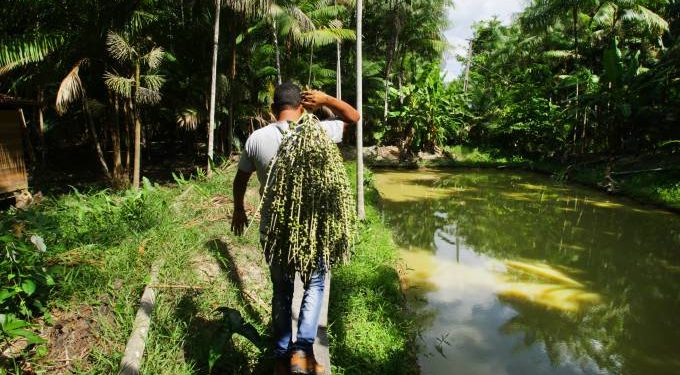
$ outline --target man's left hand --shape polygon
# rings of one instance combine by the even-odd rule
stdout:
[[[309,109],[314,110],[322,106],[327,103],[328,95],[321,91],[317,90],[311,90],[302,92],[302,104],[305,108]]]

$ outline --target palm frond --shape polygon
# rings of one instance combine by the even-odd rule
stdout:
[[[277,70],[275,67],[269,66],[265,66],[255,72],[255,77],[260,78],[275,77],[277,74]]]
[[[262,10],[267,10],[271,5],[271,0],[220,0],[222,6],[226,6],[234,10],[235,12],[240,13],[246,16],[253,16],[261,14]]]
[[[136,91],[136,97],[135,99],[137,103],[143,104],[147,104],[151,105],[158,104],[161,100],[161,96],[159,92],[143,87],[138,87]]]
[[[622,20],[627,22],[636,23],[654,35],[660,35],[669,30],[668,22],[661,16],[647,8],[641,5],[637,5],[632,8],[626,10],[622,16]]]
[[[147,74],[140,77],[142,85],[147,88],[153,91],[160,91],[160,89],[165,82],[165,78],[163,76],[154,74]]]
[[[79,74],[79,69],[87,63],[87,59],[83,59],[78,61],[64,78],[61,83],[57,92],[56,103],[56,109],[58,114],[62,114],[66,112],[69,105],[82,97],[84,93],[84,89]]]
[[[315,26],[311,18],[300,8],[294,5],[290,5],[292,6],[287,7],[287,12],[292,19],[297,23],[298,27],[301,31],[307,31],[315,29]]]
[[[164,51],[162,47],[154,47],[145,55],[143,57],[144,62],[148,65],[150,69],[155,69],[159,67],[164,57]]]
[[[136,10],[131,14],[130,25],[133,31],[138,31],[158,20],[158,16],[152,13],[140,10]]]
[[[104,75],[105,86],[106,85],[108,89],[121,96],[125,98],[130,98],[132,94],[132,88],[134,84],[134,79],[120,76],[110,72],[106,72]]]
[[[186,130],[196,130],[198,126],[202,121],[202,117],[199,110],[193,107],[187,107],[180,109],[176,116],[176,123],[182,128]]]
[[[5,74],[17,67],[42,61],[47,56],[63,45],[65,39],[60,35],[42,35],[44,36],[30,37],[24,39],[20,39],[12,41],[4,41],[0,47],[0,75]]]
[[[342,21],[338,19],[335,19],[329,22],[329,27],[332,28],[343,28],[343,23]]]
[[[346,7],[339,5],[331,5],[327,6],[324,6],[314,9],[306,13],[310,19],[324,19],[336,18],[340,16],[344,11]]]
[[[610,1],[600,6],[600,7],[596,14],[593,16],[592,21],[593,24],[600,27],[611,26],[613,23],[619,8],[616,4]]]
[[[303,32],[300,36],[300,40],[302,44],[309,46],[313,45],[317,47],[333,44],[340,40],[354,40],[356,37],[354,30],[347,29],[325,28]]]
[[[568,60],[577,57],[574,51],[568,50],[550,50],[545,52],[544,51],[543,56],[549,59],[558,60]]]
[[[134,57],[136,53],[134,49],[123,36],[113,31],[110,31],[107,36],[107,42],[106,42],[109,52],[114,59],[120,62],[126,62],[131,61]]]

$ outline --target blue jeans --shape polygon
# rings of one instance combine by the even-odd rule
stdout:
[[[325,268],[323,264],[311,275],[310,279],[304,286],[304,292],[298,322],[297,338],[296,342],[292,344],[292,305],[295,274],[278,265],[274,262],[270,267],[271,278],[273,285],[272,307],[274,336],[274,357],[283,357],[288,355],[291,350],[303,350],[308,353],[312,353],[313,344],[317,334],[318,324],[324,296]]]

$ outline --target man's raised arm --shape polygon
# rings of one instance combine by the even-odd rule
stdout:
[[[317,90],[310,90],[302,93],[302,103],[304,107],[315,109],[321,106],[326,106],[345,123],[355,123],[359,121],[360,115],[358,111],[349,104],[343,101]]]

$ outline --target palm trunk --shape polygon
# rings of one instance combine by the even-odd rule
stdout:
[[[125,159],[125,171],[127,179],[129,179],[131,156],[132,143],[131,142],[131,130],[133,126],[134,122],[132,111],[132,99],[127,99],[124,104],[124,115],[125,143],[125,148],[126,152]]]
[[[339,39],[336,46],[337,50],[336,61],[336,98],[342,101],[342,81],[341,58],[341,43]]]
[[[136,103],[135,102],[132,110],[132,114],[134,118],[134,154],[133,177],[133,189],[139,189],[140,185],[141,154],[141,122]],[[135,67],[135,88],[132,94],[133,101],[136,101],[137,90],[140,84],[140,66],[138,61]]]
[[[387,51],[386,62],[385,76],[384,93],[384,107],[383,120],[386,121],[388,116],[389,108],[389,85],[390,83],[389,78],[392,72],[393,65],[397,52],[399,41],[399,35],[401,27],[400,24],[399,19],[395,17],[394,22],[394,35],[389,47]]]
[[[120,186],[127,185],[124,176],[122,162],[122,147],[120,127],[120,119],[119,115],[120,113],[118,96],[114,96],[111,101],[113,102],[113,123],[111,129],[111,139],[113,151],[113,173],[114,183]]]
[[[85,114],[89,132],[96,150],[98,161],[106,177],[110,181],[112,181],[112,177],[110,171],[106,162],[105,158],[99,139],[97,131],[92,118],[86,96],[83,96],[83,110]]]
[[[226,130],[227,134],[227,144],[226,151],[227,157],[230,157],[233,150],[233,131],[235,123],[235,106],[234,99],[236,95],[235,91],[236,87],[237,61],[236,38],[235,34],[231,41],[231,56],[230,79],[229,111],[228,126]]]
[[[578,7],[574,6],[572,9],[573,35],[574,37],[574,53],[576,77],[576,86],[575,107],[574,130],[574,153],[576,153],[576,139],[577,129],[579,122],[579,101],[580,89],[578,75],[578,55],[579,51],[578,44]]]
[[[212,177],[212,167],[214,151],[215,110],[216,102],[217,61],[218,61],[219,34],[220,28],[220,11],[221,7],[220,0],[216,0],[215,13],[213,47],[213,57],[211,79],[210,106],[209,111],[208,142],[208,148],[207,152],[208,156],[207,165],[207,176]]]
[[[342,99],[342,95],[341,64],[341,42],[339,38],[336,43],[336,47],[337,51],[336,56],[336,98],[340,100]],[[335,0],[333,5],[337,5],[337,0]]]
[[[363,7],[362,0],[357,0],[356,4],[357,12],[357,28],[356,35],[357,39],[356,48],[356,74],[357,82],[356,86],[357,92],[357,109],[361,117],[357,123],[356,132],[357,162],[357,216],[359,220],[365,220],[364,194],[363,155],[363,86],[362,35],[362,19]]]
[[[395,33],[394,39],[391,46],[388,51],[385,73],[384,92],[384,107],[383,120],[386,121],[388,116],[389,108],[389,78],[391,74],[394,58],[396,47],[398,41],[398,37]]]
[[[37,105],[38,125],[39,136],[40,156],[40,164],[44,163],[46,156],[45,132],[44,115],[44,90],[41,86],[38,90],[38,101]]]
[[[314,46],[315,45],[311,44],[310,51],[309,69],[309,73],[308,82],[307,86],[311,89],[312,77],[312,70],[314,51]]]
[[[277,22],[275,18],[276,17],[272,17],[272,32],[275,48],[275,58],[277,74],[277,81],[279,85],[282,83],[282,76],[280,60],[280,50],[278,37]]]

